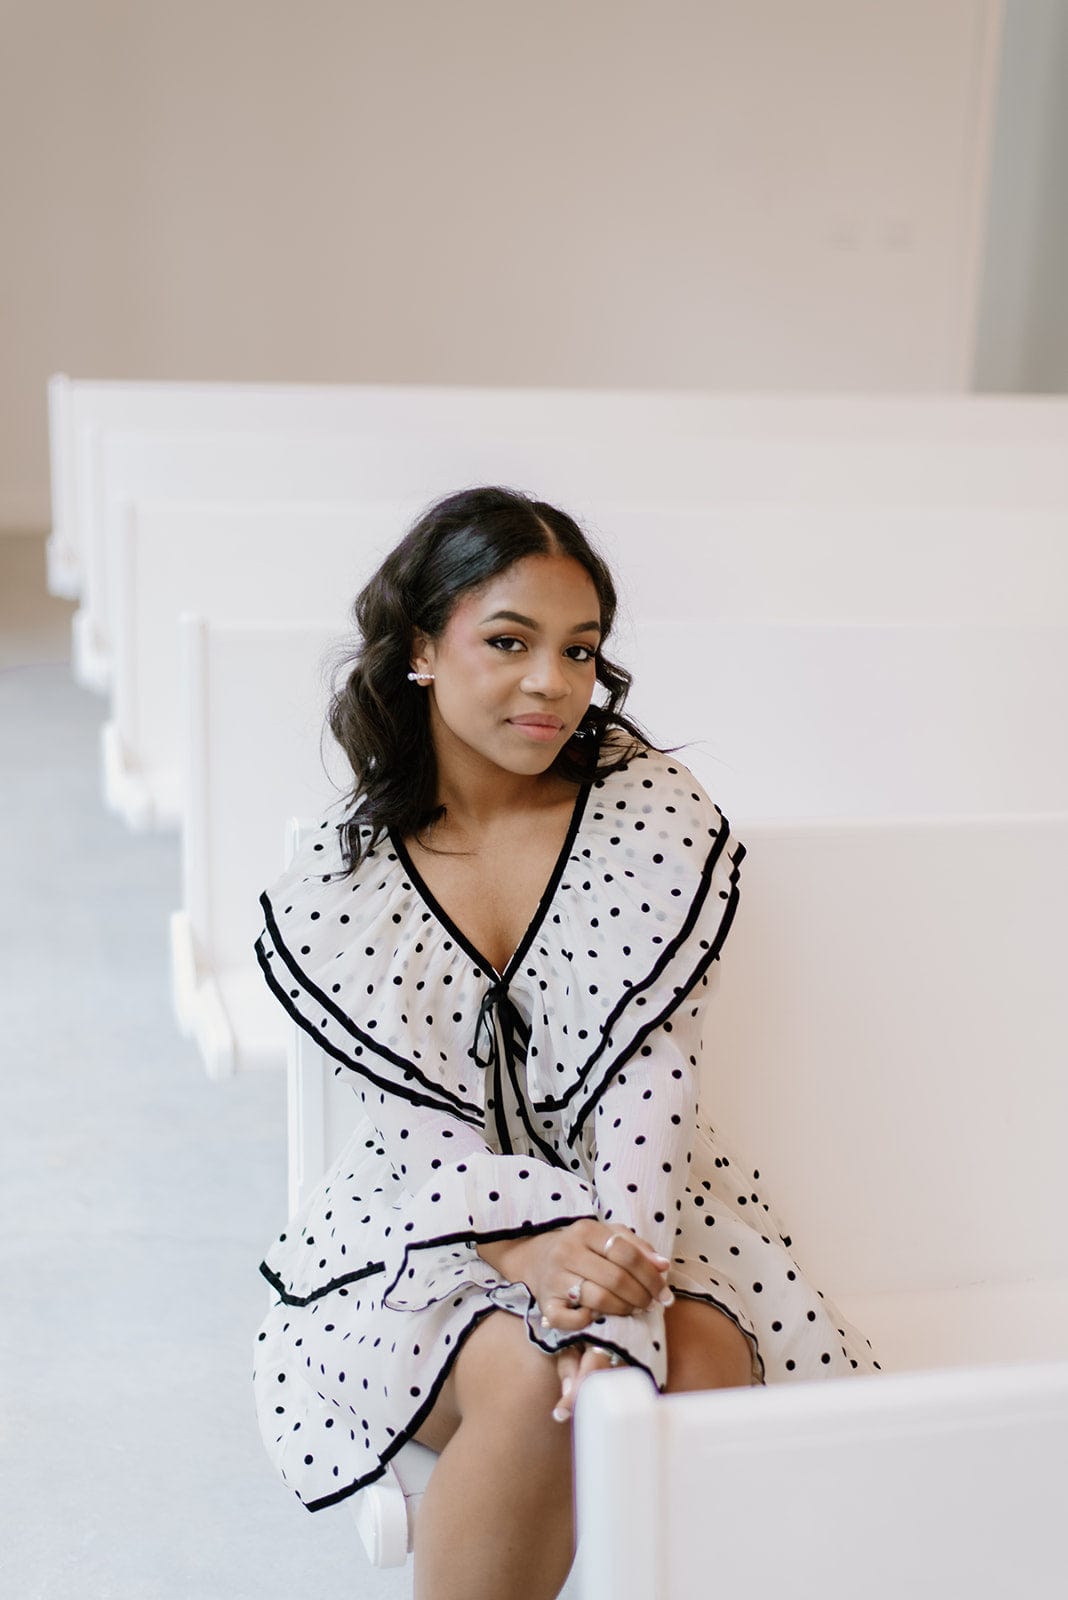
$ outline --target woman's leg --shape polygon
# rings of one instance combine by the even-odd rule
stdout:
[[[751,1344],[735,1322],[716,1307],[699,1300],[680,1295],[665,1312],[668,1365],[666,1392],[680,1392],[749,1385],[753,1383]]]
[[[573,1561],[575,1543],[571,1459],[571,1427],[554,1421],[550,1413],[560,1397],[556,1362],[530,1344],[523,1320],[505,1311],[494,1311],[479,1324],[463,1345],[432,1413],[415,1437],[440,1453],[419,1510],[415,1535],[415,1600],[498,1600],[505,1595],[523,1595],[525,1600],[556,1600]]]

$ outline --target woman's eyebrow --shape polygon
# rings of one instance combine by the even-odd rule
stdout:
[[[492,621],[503,620],[514,622],[526,627],[534,631],[540,631],[540,625],[534,620],[523,615],[505,610],[501,610],[483,619],[480,625],[484,625]],[[595,619],[575,626],[571,631],[575,633],[590,632],[601,632],[600,621]]]

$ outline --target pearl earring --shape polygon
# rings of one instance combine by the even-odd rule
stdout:
[[[408,681],[422,683],[435,681],[435,675],[431,673],[421,672],[412,670],[407,675]]]

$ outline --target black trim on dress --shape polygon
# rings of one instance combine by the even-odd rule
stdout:
[[[294,977],[312,998],[332,1013],[343,1026],[376,1055],[402,1068],[406,1074],[416,1077],[431,1093],[423,1095],[391,1080],[377,1075],[361,1062],[357,1062],[329,1040],[298,1010],[272,970],[262,934],[254,946],[260,966],[271,989],[289,1015],[323,1050],[346,1066],[388,1092],[397,1093],[415,1104],[446,1112],[477,1128],[485,1126],[481,1110],[472,1104],[458,1100],[442,1085],[438,1085],[438,1094],[433,1094],[434,1085],[416,1068],[391,1052],[357,1027],[312,983],[293,960],[279,936],[265,894],[261,899],[275,948]]]
[[[625,990],[602,1025],[599,1043],[578,1070],[574,1081],[561,1097],[539,1102],[535,1110],[553,1111],[563,1109],[579,1093],[600,1057],[607,1048],[610,1032],[626,1009],[654,984],[673,960],[691,933],[710,891],[713,874],[730,836],[728,820],[723,818],[723,824],[703,865],[698,883],[684,919],[675,935],[665,946],[643,979]],[[738,896],[737,889],[738,867],[745,854],[745,847],[737,842],[737,853],[731,859],[734,869],[732,876],[733,895],[724,911],[714,946],[718,951],[723,942],[725,921],[729,925]],[[664,1020],[675,1008],[676,1001],[658,1020]]]
[[[385,1270],[385,1262],[370,1262],[364,1267],[331,1280],[326,1284],[303,1296],[294,1295],[286,1289],[282,1280],[266,1261],[260,1263],[259,1271],[278,1293],[280,1299],[284,1304],[296,1307],[305,1306],[331,1292]]]
[[[566,835],[538,904],[516,948],[500,974],[462,931],[441,905],[423,879],[402,839],[390,830],[389,838],[393,848],[412,881],[419,896],[434,916],[480,968],[506,986],[517,964],[525,955],[538,931],[551,904],[568,861],[594,784],[591,779],[579,787]]]
[[[400,1265],[392,1280],[382,1293],[382,1302],[386,1309],[398,1310],[387,1305],[389,1295],[397,1288],[407,1268],[410,1255],[413,1251],[450,1245],[482,1242],[495,1243],[503,1240],[538,1236],[581,1220],[599,1220],[596,1210],[552,1219],[543,1223],[524,1225],[515,1228],[487,1231],[468,1230],[424,1240],[412,1241],[406,1244]]]
[[[761,1383],[766,1386],[766,1368],[756,1335],[745,1328],[733,1311],[714,1296],[704,1292],[698,1292],[677,1288],[672,1289],[677,1298],[687,1298],[710,1304],[729,1318],[750,1343],[760,1367]]]
[[[414,1436],[433,1408],[451,1370],[459,1351],[475,1328],[498,1308],[491,1306],[479,1310],[458,1334],[454,1345],[435,1379],[426,1401],[379,1456],[379,1464],[374,1470],[342,1489],[313,1501],[301,1501],[308,1512],[315,1512],[340,1502],[384,1476],[389,1462]]]
[[[567,1138],[568,1145],[574,1145],[587,1118],[617,1074],[649,1035],[669,1019],[691,992],[711,964],[717,957],[732,923],[739,901],[735,872],[735,883],[715,937],[685,983],[677,986],[670,1002],[659,1014],[642,1025],[624,1048],[613,1060],[577,1115]],[[739,854],[732,858],[736,865],[742,858],[744,847],[739,845]],[[585,1078],[578,1087],[584,1086]]]

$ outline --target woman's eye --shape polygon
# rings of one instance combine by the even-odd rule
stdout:
[[[595,648],[580,644],[569,647],[567,653],[570,658],[580,663],[586,663],[592,661],[595,657]]]
[[[523,641],[513,636],[495,636],[486,641],[493,648],[501,650],[507,653],[516,653],[525,647]]]

